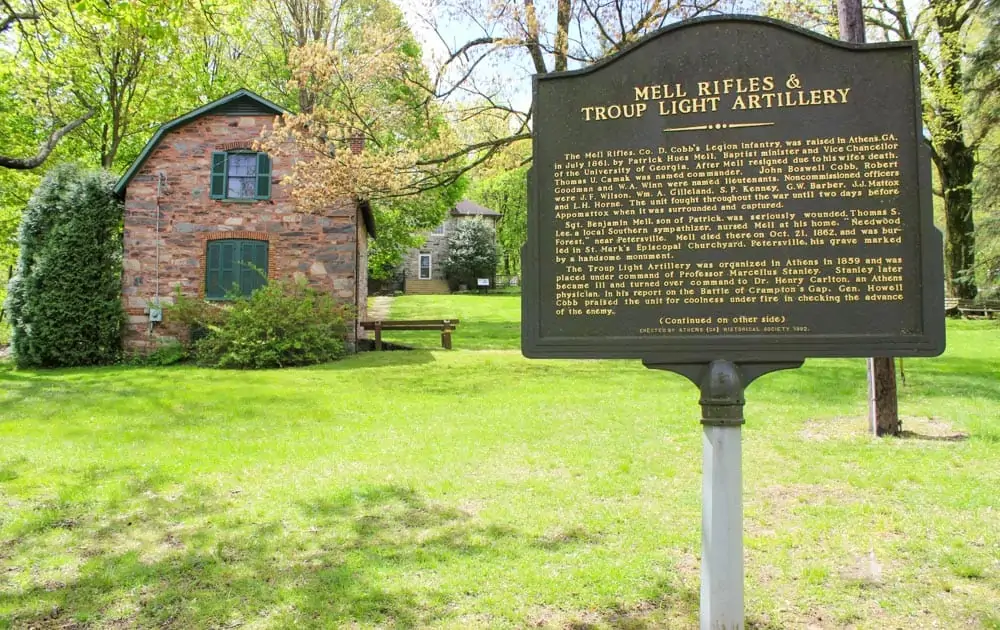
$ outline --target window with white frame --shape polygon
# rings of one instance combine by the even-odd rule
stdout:
[[[432,230],[432,234],[437,235],[441,235],[445,234],[445,227],[444,223],[441,223],[441,224],[437,226]]]
[[[431,278],[431,254],[420,254],[419,259],[419,279],[424,280]]]

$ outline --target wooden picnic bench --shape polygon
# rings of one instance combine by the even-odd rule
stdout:
[[[362,321],[361,325],[366,330],[373,330],[375,334],[375,349],[380,352],[383,348],[382,339],[382,330],[441,330],[441,342],[444,349],[452,349],[451,336],[452,331],[458,326],[459,320],[384,320]]]
[[[947,314],[956,315],[960,315],[964,317],[979,317],[992,318],[997,315],[1000,315],[1000,300],[982,300],[949,298],[945,298],[945,310]]]

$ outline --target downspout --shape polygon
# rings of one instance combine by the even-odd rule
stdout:
[[[361,293],[360,288],[361,277],[360,272],[360,243],[362,212],[360,203],[355,199],[355,281],[354,285],[355,303],[356,308],[354,320],[355,328],[355,353],[358,352],[360,345],[360,332],[361,328],[360,324],[362,315],[360,300]]]
[[[151,338],[156,319],[153,314],[153,309],[161,312],[159,289],[160,251],[160,217],[161,213],[160,200],[163,185],[165,177],[162,171],[157,174],[157,184],[155,206],[155,229],[154,233],[155,249],[154,282],[154,294],[152,305],[146,307],[149,312],[148,335]]]

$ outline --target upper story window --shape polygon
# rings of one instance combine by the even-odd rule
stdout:
[[[446,224],[442,223],[441,224],[437,226],[432,230],[432,234],[437,235],[441,235],[445,234],[445,225]]]
[[[271,195],[271,161],[267,153],[258,153],[242,151],[238,152],[212,152],[211,199],[256,200],[269,199]]]

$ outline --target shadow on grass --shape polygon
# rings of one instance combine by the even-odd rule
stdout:
[[[977,397],[1000,401],[1000,381],[997,377],[1000,364],[946,356],[932,359],[908,360],[906,365],[907,385],[899,385],[901,393],[916,393],[933,398],[964,398]],[[866,368],[863,360],[808,360],[803,368],[764,377],[760,382],[760,387],[771,391],[791,394],[807,392],[822,392],[823,397],[852,397],[866,392]]]
[[[311,366],[305,366],[296,369],[323,371],[346,371],[376,369],[387,367],[414,366],[432,363],[436,360],[434,356],[429,350],[411,347],[404,350],[374,351],[365,351],[339,361]]]
[[[969,434],[963,433],[958,433],[947,435],[928,435],[906,430],[902,430],[898,437],[902,439],[907,439],[925,441],[958,442],[964,441],[969,439]]]
[[[475,596],[474,592],[445,592],[436,585],[472,562],[481,571],[527,553],[563,555],[576,546],[601,543],[598,537],[579,530],[552,536],[533,536],[507,526],[484,523],[457,507],[430,502],[414,490],[396,485],[365,486],[301,502],[289,513],[259,517],[241,510],[242,491],[218,492],[196,484],[181,485],[155,470],[94,467],[72,473],[75,481],[62,485],[55,497],[24,506],[4,526],[0,546],[0,627],[106,628],[133,627],[183,628],[237,626],[259,619],[268,627],[343,627],[353,623],[400,628],[421,627],[455,615],[452,598]],[[628,611],[611,611],[607,618],[624,622]],[[691,595],[671,595],[670,602],[680,597],[688,607]],[[643,628],[647,626],[618,624],[611,627]]]

